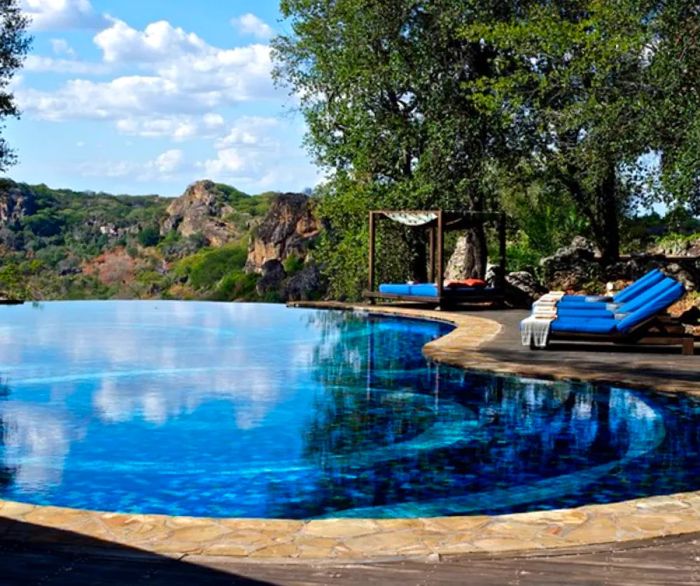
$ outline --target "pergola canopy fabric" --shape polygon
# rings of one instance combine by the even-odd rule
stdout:
[[[435,221],[438,216],[438,212],[402,212],[398,211],[396,212],[385,212],[385,216],[390,220],[409,226],[421,226],[429,224]]]

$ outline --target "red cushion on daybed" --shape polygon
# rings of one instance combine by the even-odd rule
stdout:
[[[449,280],[445,282],[445,288],[473,287],[485,287],[488,285],[483,279],[470,278],[469,279],[459,280]]]

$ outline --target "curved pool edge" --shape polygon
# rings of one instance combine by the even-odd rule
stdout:
[[[305,521],[260,519],[229,519],[101,512],[0,501],[0,518],[8,522],[0,526],[0,541],[61,544],[61,546],[123,548],[176,557],[222,557],[260,561],[300,561],[379,560],[400,558],[431,559],[452,555],[551,552],[561,552],[587,546],[605,546],[700,532],[700,491],[597,505],[588,505],[576,508],[490,516],[465,516],[407,519],[334,519]],[[433,360],[471,369],[543,377],[539,373],[513,370],[517,365],[506,364],[507,370],[495,369],[478,351],[479,347],[495,338],[503,328],[500,324],[487,318],[461,314],[402,308],[373,307],[315,303],[304,307],[362,310],[373,313],[449,322],[456,326],[454,330],[423,347],[425,354]],[[37,526],[54,531],[37,531]]]

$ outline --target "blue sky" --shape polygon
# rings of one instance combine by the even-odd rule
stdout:
[[[252,194],[270,190],[297,191],[316,185],[321,176],[302,146],[304,122],[287,91],[274,87],[270,74],[272,66],[269,47],[270,37],[286,29],[279,16],[277,0],[64,0],[19,0],[33,19],[32,32],[35,39],[32,52],[12,87],[23,114],[19,121],[9,120],[4,134],[19,156],[19,164],[9,170],[8,176],[18,181],[60,187],[132,194],[156,193],[171,196],[180,195],[191,181],[206,178],[228,183]]]

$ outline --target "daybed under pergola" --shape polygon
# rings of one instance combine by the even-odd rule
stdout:
[[[506,243],[505,214],[489,212],[427,210],[377,210],[369,212],[369,288],[363,292],[363,296],[373,302],[378,299],[414,301],[442,306],[450,304],[488,302],[502,302],[504,297],[504,281],[506,266]],[[499,239],[499,263],[500,269],[496,286],[476,287],[465,286],[445,287],[444,278],[444,243],[445,233],[449,231],[465,230],[473,226],[475,221],[496,222]],[[430,283],[418,283],[382,284],[377,288],[375,284],[376,265],[375,260],[377,244],[376,240],[377,226],[381,220],[396,222],[413,229],[427,231],[429,246],[428,275]]]

